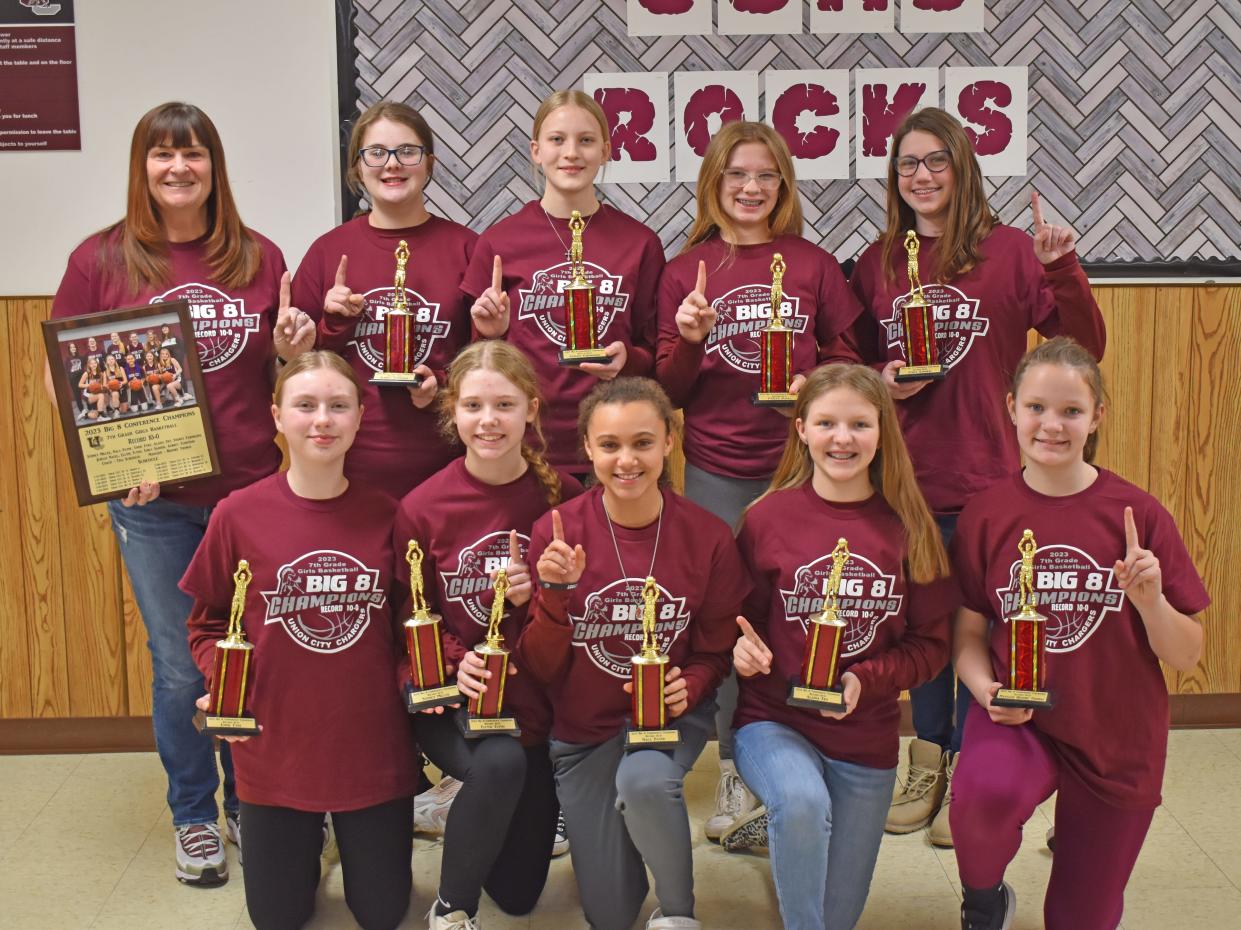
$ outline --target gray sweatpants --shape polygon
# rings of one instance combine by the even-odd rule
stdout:
[[[648,892],[647,867],[654,877],[656,896],[663,915],[692,917],[694,908],[691,832],[683,792],[684,779],[704,747],[716,706],[710,697],[671,724],[681,733],[681,742],[674,751],[641,750],[625,754],[622,733],[600,745],[581,745],[552,740],[550,746],[558,795],[568,831],[572,864],[585,916],[593,930],[629,930]]]

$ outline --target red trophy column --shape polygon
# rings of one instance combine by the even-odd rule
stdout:
[[[1019,599],[1018,610],[1007,618],[1010,629],[1010,661],[1008,686],[998,690],[991,703],[996,706],[1031,708],[1035,709],[1048,708],[1054,706],[1054,695],[1046,688],[1046,656],[1045,641],[1046,617],[1038,613],[1033,563],[1038,548],[1032,530],[1025,529],[1018,546],[1022,561],[1018,570]]]
[[[408,300],[405,285],[409,250],[406,240],[400,240],[394,254],[397,262],[394,278],[392,305],[384,315],[384,371],[376,373],[369,382],[380,386],[415,387],[421,384],[421,376],[414,374],[413,343],[413,317],[408,308]]]
[[[920,243],[914,230],[907,230],[905,245],[908,258],[907,265],[911,291],[901,308],[902,344],[907,364],[896,372],[894,379],[899,382],[908,381],[941,380],[946,376],[947,370],[939,361],[939,357],[933,309],[927,301],[919,279],[918,262]]]
[[[585,276],[583,253],[583,237],[585,226],[580,211],[573,210],[568,224],[572,238],[569,256],[571,268],[571,282],[563,291],[565,311],[565,348],[558,354],[559,365],[574,366],[587,362],[605,364],[611,359],[600,346],[595,304],[595,289]]]
[[[641,615],[643,643],[639,653],[631,658],[631,703],[632,727],[626,732],[625,751],[641,749],[671,749],[680,743],[679,731],[667,727],[667,714],[664,689],[670,657],[660,652],[656,634],[658,587],[654,577],[647,577],[643,586]]]
[[[246,711],[252,682],[254,645],[246,640],[243,625],[246,594],[252,576],[247,560],[239,560],[237,570],[234,574],[234,591],[226,637],[215,644],[214,667],[209,708],[200,725],[201,731],[215,735],[256,735],[259,731],[258,721]]]
[[[840,683],[840,658],[847,621],[840,616],[838,599],[843,569],[850,557],[847,540],[841,537],[832,553],[832,567],[824,588],[824,603],[822,611],[809,621],[800,677],[791,680],[787,700],[787,704],[821,710],[840,710],[846,705]]]
[[[469,702],[469,714],[464,718],[463,731],[466,738],[478,738],[498,735],[519,736],[521,731],[515,718],[502,716],[504,693],[507,676],[509,650],[505,647],[500,627],[504,611],[505,598],[509,587],[506,570],[499,569],[493,587],[494,596],[485,641],[474,647],[474,651],[483,661],[491,677],[486,679],[486,690]]]
[[[411,714],[435,706],[461,703],[464,699],[455,684],[447,684],[442,650],[441,615],[430,613],[426,599],[422,569],[423,553],[417,541],[410,540],[407,547],[406,560],[410,570],[411,614],[403,626],[408,653],[410,658],[411,680],[405,687],[407,709]]]
[[[760,334],[760,390],[753,395],[752,401],[756,406],[775,407],[790,407],[796,402],[796,395],[788,391],[793,376],[792,359],[794,332],[784,321],[780,311],[783,301],[782,279],[786,270],[786,265],[780,253],[775,253],[772,260],[771,313],[768,325]]]

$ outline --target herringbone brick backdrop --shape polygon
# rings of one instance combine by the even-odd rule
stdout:
[[[553,90],[579,86],[586,72],[953,66],[1029,66],[1029,176],[988,180],[989,199],[1004,221],[1028,228],[1030,186],[1037,188],[1052,212],[1078,230],[1082,258],[1095,262],[1168,261],[1241,257],[1241,76],[1241,2],[1234,0],[988,0],[985,33],[934,35],[877,34],[847,35],[628,37],[624,0],[355,0],[359,109],[383,98],[407,101],[420,109],[433,125],[440,160],[427,198],[435,211],[480,230],[537,195],[528,155],[529,132],[538,102]],[[845,261],[874,239],[883,217],[883,183],[872,179],[801,183],[810,238]],[[673,255],[694,215],[692,190],[683,183],[604,185],[606,199],[656,229]]]

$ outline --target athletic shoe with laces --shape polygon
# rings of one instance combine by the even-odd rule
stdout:
[[[934,817],[942,802],[946,791],[946,774],[947,754],[935,743],[915,738],[909,745],[909,763],[905,778],[897,781],[884,828],[888,833],[901,834],[911,833],[928,825]]]
[[[963,900],[961,912],[961,930],[1009,930],[1013,923],[1016,907],[1016,898],[1014,890],[1005,881],[996,889],[979,890],[963,888]]]
[[[564,813],[562,808],[558,815],[552,852],[553,858],[562,856],[568,852],[570,844],[566,827]]]
[[[701,930],[702,925],[696,918],[679,916],[664,916],[658,907],[652,913],[645,926],[646,930]]]
[[[477,915],[471,917],[462,910],[456,910],[444,915],[435,914],[436,904],[433,904],[428,914],[429,922],[429,930],[481,930],[481,918]]]
[[[228,869],[220,829],[216,823],[186,825],[175,830],[176,877],[183,883],[209,886],[223,884],[228,880]]]
[[[443,836],[447,817],[452,803],[460,789],[461,781],[445,775],[438,784],[416,796],[414,800],[414,832],[434,836]]]
[[[730,852],[735,852],[755,848],[768,847],[768,816],[765,806],[761,806],[748,813],[736,822],[730,830],[723,835],[720,841],[723,848]]]
[[[704,833],[708,839],[717,841],[741,819],[760,806],[760,802],[747,787],[735,767],[733,760],[720,760],[721,774],[717,788],[714,814],[704,824]]]

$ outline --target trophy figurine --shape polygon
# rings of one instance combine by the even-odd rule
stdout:
[[[753,395],[753,403],[758,406],[771,407],[790,407],[796,402],[796,395],[788,391],[792,376],[792,356],[794,332],[784,321],[780,313],[783,296],[782,280],[787,267],[780,253],[775,253],[771,264],[772,282],[770,299],[771,313],[768,325],[760,334],[760,390]]]
[[[671,749],[680,743],[679,731],[667,727],[667,710],[665,702],[665,683],[669,660],[667,655],[660,652],[656,636],[656,609],[658,590],[654,577],[647,576],[643,586],[641,615],[643,642],[639,653],[631,657],[631,700],[632,726],[626,733],[625,744],[626,752],[641,749]]]
[[[821,710],[838,710],[844,708],[845,702],[840,680],[840,655],[847,621],[840,617],[838,599],[843,569],[850,557],[847,540],[840,537],[831,555],[832,567],[824,588],[824,604],[821,613],[810,620],[803,656],[802,668],[799,676],[791,680],[787,701],[791,705]]]
[[[1022,557],[1019,572],[1019,601],[1017,611],[1006,619],[1010,628],[1010,663],[1008,687],[999,689],[991,702],[994,706],[1028,708],[1051,708],[1054,704],[1054,696],[1046,689],[1046,665],[1045,632],[1047,618],[1037,612],[1033,562],[1037,547],[1033,532],[1026,528],[1018,547]]]
[[[442,650],[441,629],[441,617],[429,611],[425,597],[422,568],[423,554],[418,542],[411,539],[407,546],[406,560],[410,569],[411,615],[403,625],[411,670],[411,681],[405,685],[406,707],[411,714],[435,706],[461,703],[464,699],[455,684],[447,684]]]
[[[910,284],[910,296],[901,308],[903,349],[907,364],[895,373],[894,379],[899,382],[907,381],[940,380],[946,376],[947,369],[940,363],[932,308],[926,298],[919,278],[918,265],[919,240],[913,229],[907,231],[905,246],[908,257],[908,273]]]
[[[486,680],[486,689],[478,698],[470,699],[463,727],[464,734],[468,739],[497,735],[521,736],[516,718],[501,716],[507,673],[509,650],[504,647],[500,626],[503,615],[505,599],[509,586],[506,570],[499,568],[493,586],[494,596],[485,641],[474,647],[474,652],[482,658],[491,677]]]
[[[259,731],[258,721],[246,711],[252,680],[252,662],[254,646],[246,640],[243,627],[246,592],[252,576],[247,560],[241,559],[233,576],[234,588],[226,637],[215,644],[214,670],[209,707],[201,721],[200,731],[214,735],[256,735]]]
[[[423,379],[413,372],[414,367],[412,335],[413,316],[409,311],[405,286],[409,249],[406,241],[401,239],[395,251],[396,265],[392,306],[384,316],[384,370],[373,375],[369,382],[380,386],[418,387]]]
[[[599,346],[595,302],[595,289],[585,277],[582,237],[585,226],[580,211],[573,210],[569,223],[572,239],[569,257],[572,279],[563,292],[565,309],[565,347],[559,354],[559,363],[563,366],[574,366],[584,363],[608,363],[611,357]]]

